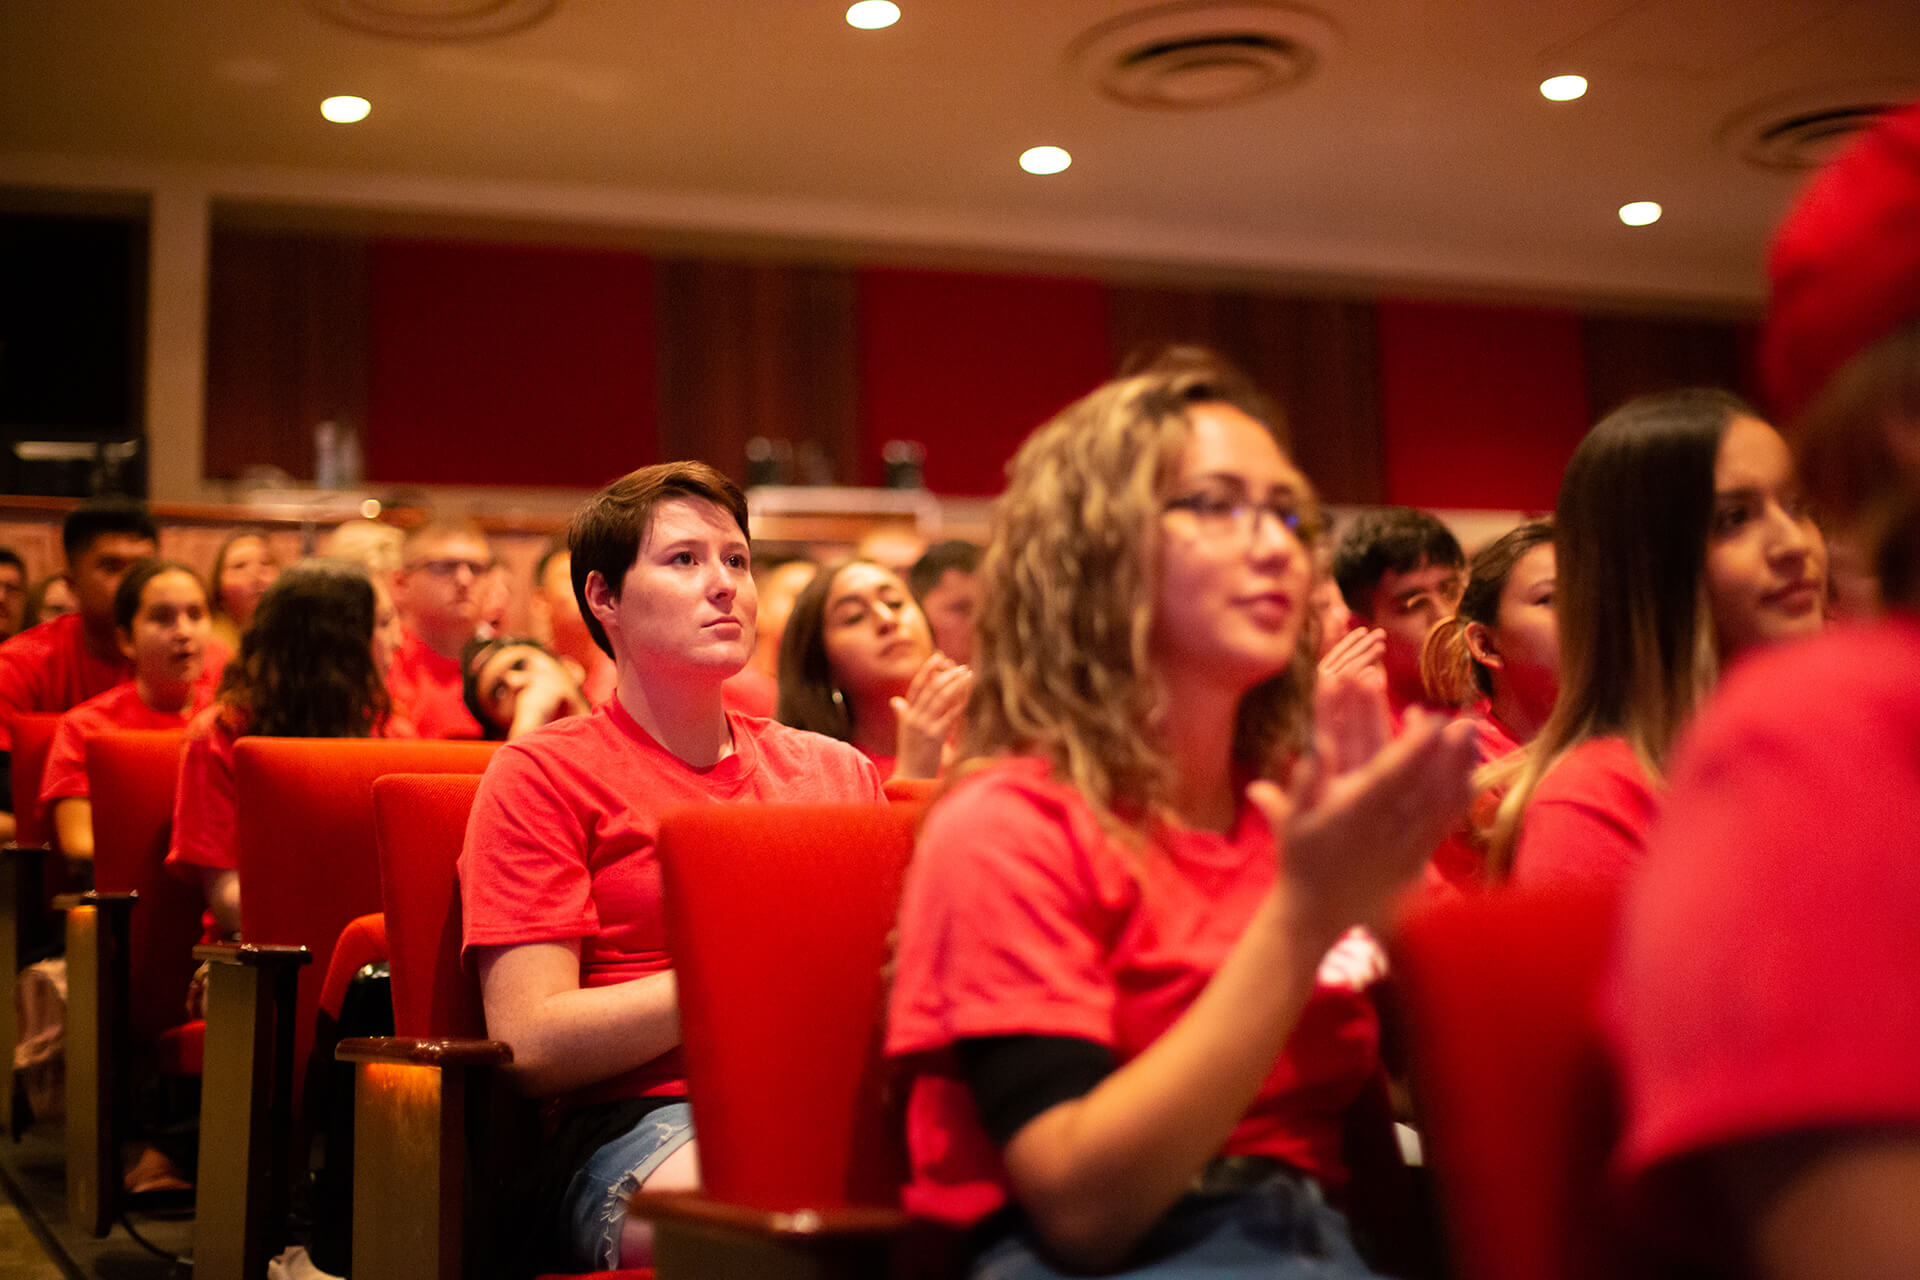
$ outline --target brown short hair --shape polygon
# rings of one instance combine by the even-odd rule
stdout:
[[[651,526],[655,509],[663,500],[692,499],[708,502],[730,513],[744,537],[750,539],[747,505],[743,492],[723,474],[704,462],[684,461],[642,467],[613,482],[589,499],[576,511],[566,534],[571,560],[571,579],[582,618],[598,648],[612,657],[611,643],[587,603],[585,586],[590,573],[599,572],[613,597],[618,600],[627,570],[633,565]]]

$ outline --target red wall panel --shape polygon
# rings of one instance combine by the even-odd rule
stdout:
[[[1589,425],[1580,317],[1569,311],[1382,300],[1376,307],[1386,502],[1424,507],[1551,509],[1566,461]]]
[[[368,479],[386,483],[598,486],[630,469],[658,460],[652,263],[639,254],[545,247],[382,240],[371,244],[369,265],[370,345],[368,426],[363,443]]]
[[[888,439],[918,440],[927,447],[926,483],[933,492],[957,495],[994,495],[1004,486],[1004,466],[1028,433],[1111,374],[1104,287],[1097,282],[873,268],[860,273],[859,298],[861,433],[861,481],[878,484],[883,474],[879,451]]]

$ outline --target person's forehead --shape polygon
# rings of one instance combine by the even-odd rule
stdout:
[[[141,604],[146,605],[165,601],[174,602],[184,598],[199,600],[204,599],[204,592],[197,578],[192,574],[179,570],[168,570],[153,575],[143,586],[141,592]]]
[[[642,546],[688,537],[716,537],[744,541],[745,537],[731,513],[719,505],[701,498],[677,497],[663,500],[654,506]]]
[[[829,605],[843,599],[867,596],[886,589],[905,590],[898,578],[880,565],[857,563],[846,567],[837,574],[828,593]]]
[[[1182,476],[1193,479],[1212,474],[1235,476],[1260,485],[1285,484],[1303,488],[1304,479],[1271,432],[1255,418],[1230,404],[1205,403],[1194,406],[1188,413],[1189,431],[1181,456]]]
[[[481,560],[490,559],[489,549],[484,539],[476,535],[453,532],[445,534],[428,536],[420,540],[410,552],[409,561],[413,563],[438,558],[458,556]]]
[[[96,535],[81,553],[82,558],[97,557],[139,558],[152,553],[156,545],[154,540],[143,535],[120,532],[109,532]]]
[[[1376,590],[1390,594],[1401,594],[1407,592],[1433,590],[1457,584],[1463,579],[1464,571],[1459,567],[1423,561],[1418,567],[1402,572],[1387,570],[1382,577]]]

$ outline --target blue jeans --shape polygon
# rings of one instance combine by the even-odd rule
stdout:
[[[1313,1180],[1281,1171],[1244,1193],[1186,1195],[1154,1226],[1122,1268],[1107,1275],[1145,1280],[1173,1280],[1180,1277],[1236,1278],[1259,1277],[1263,1280],[1358,1280],[1374,1276],[1355,1250],[1344,1217],[1325,1202]],[[1065,1280],[1070,1274],[1056,1269],[1039,1254],[1030,1235],[1023,1230],[985,1249],[975,1261],[971,1280]]]
[[[583,1269],[610,1270],[618,1268],[621,1234],[628,1217],[628,1202],[640,1186],[665,1160],[693,1137],[690,1106],[682,1101],[655,1108],[628,1132],[598,1148],[571,1180],[564,1198],[575,1256]]]

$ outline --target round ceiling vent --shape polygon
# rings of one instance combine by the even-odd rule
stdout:
[[[1748,163],[1766,170],[1800,171],[1818,167],[1879,118],[1920,95],[1920,84],[1877,83],[1836,87],[1765,100],[1737,114],[1722,128],[1722,142]]]
[[[560,0],[306,0],[308,8],[323,18],[356,31],[407,40],[453,42],[501,36],[530,28],[551,16]]]
[[[1100,93],[1125,105],[1160,110],[1197,110],[1229,106],[1294,87],[1309,78],[1338,44],[1338,29],[1325,17],[1301,6],[1276,2],[1215,3],[1209,0],[1158,5],[1102,23],[1086,32],[1071,48],[1069,58]]]

